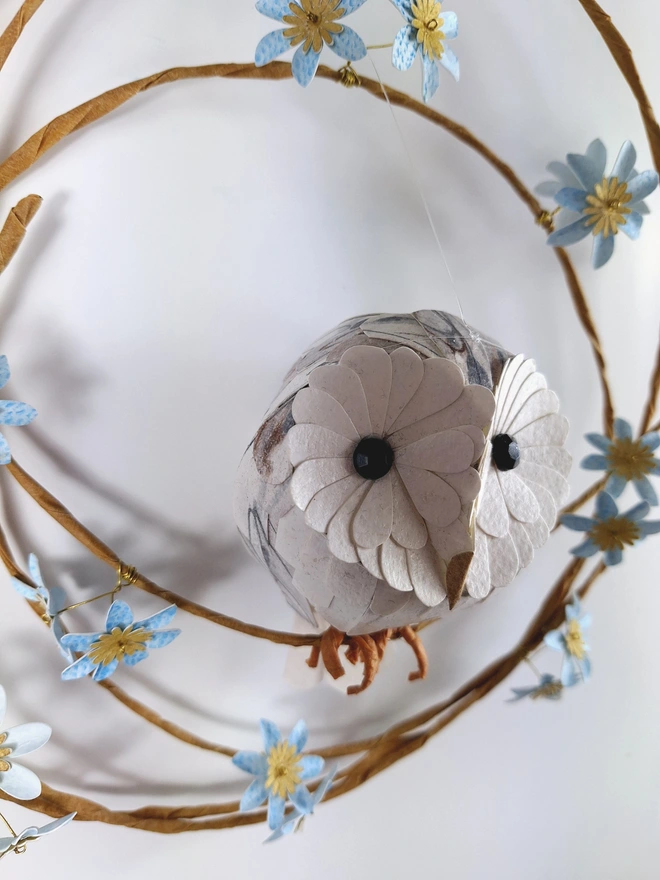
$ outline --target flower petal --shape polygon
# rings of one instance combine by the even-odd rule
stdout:
[[[643,537],[645,537],[652,534],[656,534],[660,533],[660,521],[648,521],[644,522],[639,522],[638,525],[641,533]]]
[[[392,56],[392,63],[394,67],[401,71],[406,71],[412,66],[420,44],[418,43],[415,30],[409,25],[403,27],[397,34],[394,41]]]
[[[293,745],[298,753],[302,752],[305,747],[308,737],[308,729],[305,721],[301,719],[296,723],[288,738],[289,745]]]
[[[428,543],[420,551],[408,551],[407,556],[409,577],[412,583],[415,594],[419,601],[428,607],[434,607],[442,602],[446,597],[446,591],[443,585],[443,566],[433,547]]]
[[[81,634],[68,633],[63,636],[62,641],[63,646],[71,651],[80,653],[88,651],[94,643],[98,641],[101,634],[97,633]]]
[[[383,545],[381,551],[381,564],[386,582],[394,589],[400,592],[411,592],[415,589],[409,573],[407,551],[403,548],[399,546],[392,540],[388,540]]]
[[[106,618],[106,631],[111,632],[114,628],[118,627],[123,630],[130,626],[134,622],[133,614],[127,603],[121,600],[116,600],[111,605]]]
[[[290,800],[294,805],[304,816],[312,813],[315,805],[315,803],[308,789],[303,785],[299,785],[290,796]]]
[[[547,239],[548,245],[555,247],[566,247],[576,243],[588,236],[590,232],[590,228],[586,223],[586,219],[582,218],[577,221],[553,232]]]
[[[278,30],[266,34],[259,42],[255,50],[255,66],[260,67],[265,66],[291,48],[290,40],[284,36],[284,30]]]
[[[11,455],[10,448],[6,440],[2,434],[0,434],[0,465],[4,465],[8,464],[11,460]]]
[[[646,446],[649,451],[653,451],[660,446],[660,433],[656,431],[657,432],[649,432],[645,434],[640,438],[640,442]]]
[[[324,488],[356,474],[351,459],[342,459],[326,459],[312,460],[304,462],[295,469],[290,485],[291,496],[294,502],[301,510],[305,510],[313,498]]]
[[[0,423],[9,426],[24,426],[31,423],[36,417],[37,413],[35,409],[27,404],[11,400],[0,400]]]
[[[327,530],[328,546],[332,554],[340,560],[347,563],[357,563],[359,559],[356,546],[351,533],[351,528],[355,515],[367,493],[371,488],[370,481],[362,480],[363,485],[358,488],[333,517]]]
[[[474,443],[468,434],[457,430],[449,430],[434,434],[396,450],[396,466],[404,465],[408,467],[419,468],[437,473],[459,473],[469,467],[474,459]]]
[[[267,759],[265,754],[252,751],[240,751],[233,756],[232,763],[240,769],[255,776],[265,778],[267,774]]]
[[[592,265],[594,269],[598,269],[602,267],[609,261],[613,254],[615,242],[615,236],[611,235],[605,237],[602,233],[594,237],[592,256]]]
[[[391,429],[393,433],[442,411],[460,398],[465,388],[463,375],[458,367],[452,362],[443,358],[428,358],[423,362],[424,374],[416,392],[408,404],[394,422]],[[446,426],[453,427],[457,424],[468,424],[471,420],[465,419]],[[431,431],[425,431],[422,436],[427,436]],[[443,429],[436,427],[435,432]]]
[[[257,0],[256,7],[257,11],[264,15],[276,20],[281,21],[284,15],[289,14],[289,10],[290,0]]]
[[[13,577],[12,576],[11,581],[12,586],[16,592],[31,602],[39,603],[43,601],[43,597],[37,589],[26,584],[17,578]]]
[[[123,661],[127,666],[132,667],[148,658],[149,654],[148,650],[144,649],[135,651],[134,653],[124,655]],[[150,643],[151,647],[159,647],[157,646]]]
[[[30,553],[28,557],[28,571],[33,582],[40,587],[45,588],[44,582],[42,576],[38,559],[34,553]]]
[[[622,494],[628,482],[624,476],[617,474],[611,474],[608,479],[605,485],[605,491],[614,498],[618,498]]]
[[[261,719],[260,724],[261,731],[264,744],[265,753],[268,754],[272,748],[280,742],[282,738],[279,728],[272,722],[266,719]]]
[[[307,460],[329,458],[342,458],[351,456],[356,443],[340,434],[318,425],[300,424],[294,426],[289,430],[286,440],[288,444],[290,460],[295,467]]]
[[[520,522],[534,522],[541,514],[538,502],[533,492],[515,472],[511,470],[506,472],[497,471],[497,475],[508,512]]]
[[[561,517],[561,524],[570,529],[575,531],[586,532],[590,531],[594,524],[593,520],[589,518],[572,514],[566,514]]]
[[[355,541],[360,547],[367,549],[373,549],[384,543],[391,534],[393,519],[392,475],[389,473],[380,479],[373,481],[353,520],[352,527],[352,534]]]
[[[45,745],[49,740],[53,731],[48,725],[37,722],[33,722],[17,726],[6,731],[6,738],[3,747],[12,749],[12,759],[35,751]]]
[[[596,454],[590,454],[583,459],[580,465],[583,469],[600,471],[598,470],[607,470],[608,464],[606,457],[604,455]]]
[[[19,764],[12,763],[10,769],[0,773],[0,789],[12,797],[18,800],[32,800],[38,797],[41,793],[41,783],[38,777],[30,770]]]
[[[588,558],[596,554],[599,550],[598,546],[594,543],[592,539],[588,539],[581,544],[570,550],[571,554],[579,558]]]
[[[302,768],[300,777],[302,781],[314,778],[322,773],[325,761],[320,756],[308,755],[302,758],[300,763]]]
[[[268,797],[268,793],[263,780],[258,778],[253,781],[248,787],[244,793],[241,799],[239,808],[242,813],[259,807]]]
[[[456,82],[458,82],[460,77],[460,64],[458,59],[452,49],[446,46],[445,46],[444,51],[440,59],[439,63],[452,75]]]
[[[449,11],[443,11],[441,16],[443,21],[442,28],[445,38],[449,40],[454,39],[458,36],[458,19],[456,13]]]
[[[340,8],[344,10],[344,17],[354,12],[362,6],[366,0],[343,0],[340,4]]]
[[[620,183],[628,181],[630,176],[633,171],[637,158],[636,151],[633,145],[630,141],[626,141],[623,145],[618,155],[611,173],[610,179],[616,177]]]
[[[601,183],[603,176],[596,163],[591,157],[578,154],[568,154],[567,159],[568,165],[578,178],[584,190],[590,193],[594,191],[596,185]]]
[[[407,549],[420,549],[426,544],[428,537],[427,529],[423,519],[417,511],[395,467],[392,471],[392,487],[393,505],[392,536],[399,545]]]
[[[181,629],[172,629],[168,630],[160,630],[153,633],[147,644],[147,648],[161,648],[168,645],[178,637],[181,633]]]
[[[629,422],[621,418],[615,418],[614,423],[614,434],[616,438],[633,440],[633,434],[632,427]]]
[[[342,404],[327,392],[315,387],[311,387],[311,383],[315,374],[310,375],[310,388],[304,388],[298,392],[293,402],[292,409],[293,418],[297,424],[309,424],[322,426],[355,442],[359,440],[361,436]]]
[[[392,369],[392,377],[391,388],[384,428],[385,434],[389,434],[392,426],[400,414],[416,393],[424,375],[424,363],[417,353],[406,347],[402,347],[391,353]]]
[[[277,829],[283,823],[285,808],[285,799],[271,793],[268,798],[268,825],[271,830]]]
[[[9,380],[11,375],[7,357],[4,355],[0,355],[0,389],[4,388]]]
[[[294,77],[299,84],[304,87],[308,86],[316,74],[320,58],[320,52],[316,52],[312,49],[306,54],[303,49],[304,43],[296,51],[292,63],[292,72]]]
[[[496,471],[492,466],[485,475],[485,485],[482,491],[482,496],[477,515],[477,521],[480,528],[487,534],[493,537],[502,537],[508,532],[508,513]]]
[[[563,635],[560,630],[554,630],[547,633],[544,637],[544,642],[546,646],[554,650],[562,652],[565,650],[565,640]]]
[[[119,659],[117,658],[111,660],[108,664],[99,664],[92,675],[93,680],[99,682],[109,678],[116,670],[119,664]]]
[[[330,788],[339,768],[337,763],[333,763],[328,769],[327,773],[312,795],[315,805],[318,805],[325,796]]]
[[[142,628],[151,632],[155,630],[163,628],[169,625],[175,616],[177,611],[177,605],[170,605],[164,609],[140,621],[135,621],[134,628]]]
[[[332,519],[356,490],[364,486],[364,480],[355,472],[352,476],[339,480],[317,492],[305,510],[305,523],[317,531],[325,533]]]
[[[608,452],[612,444],[611,440],[603,435],[595,433],[590,433],[585,435],[585,439],[597,448],[606,453]]]
[[[640,502],[624,514],[625,518],[633,521],[638,522],[646,517],[650,511],[650,505],[646,502]]]
[[[361,37],[350,27],[344,25],[342,32],[333,35],[332,41],[329,45],[331,49],[340,57],[351,62],[363,59],[367,54],[367,49]]]
[[[423,74],[423,99],[426,104],[430,100],[438,89],[440,80],[439,69],[435,61],[422,52]]]
[[[606,566],[614,566],[620,564],[623,560],[623,553],[621,549],[617,547],[612,549],[605,551],[604,556],[604,562]]]
[[[438,476],[428,471],[400,465],[396,467],[408,491],[415,506],[420,514],[427,522],[440,527],[447,526],[460,516],[461,506],[459,495],[447,483]]]
[[[600,178],[604,177],[607,160],[607,153],[604,143],[599,139],[594,139],[586,150],[586,154],[595,164]]]
[[[555,197],[555,201],[561,206],[577,213],[582,213],[587,206],[587,197],[588,193],[583,190],[571,188],[563,188],[556,193]]]
[[[61,680],[70,680],[79,679],[84,677],[96,669],[97,665],[86,655],[77,660],[62,671],[61,676]]]
[[[631,197],[631,205],[644,199],[654,191],[658,185],[658,174],[654,171],[650,171],[641,172],[628,182],[627,188],[628,193]]]
[[[627,217],[625,223],[620,228],[630,239],[634,241],[638,239],[640,235],[643,222],[643,218],[641,214],[633,210]]]
[[[646,476],[642,476],[640,479],[634,480],[634,484],[641,498],[649,504],[653,506],[658,505],[658,497],[654,488]]]
[[[601,520],[607,519],[618,516],[618,508],[613,498],[607,492],[600,492],[596,499],[596,517]]]
[[[364,390],[373,434],[379,436],[383,434],[391,391],[393,370],[391,357],[385,350],[374,346],[362,346],[351,347],[341,356],[340,365],[348,367],[357,374]]]

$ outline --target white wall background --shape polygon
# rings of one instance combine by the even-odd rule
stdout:
[[[324,81],[312,84],[187,81],[152,91],[57,148],[0,196],[2,215],[29,191],[46,199],[0,289],[0,345],[13,367],[12,395],[37,405],[41,416],[33,428],[9,433],[15,456],[124,557],[163,584],[212,606],[275,627],[290,628],[290,613],[269,577],[242,550],[231,520],[232,480],[238,460],[287,367],[310,341],[350,314],[456,307],[452,289],[437,252],[392,119],[382,102]],[[264,827],[165,838],[108,826],[78,824],[2,865],[9,877],[204,878],[401,878],[414,873],[453,878],[645,880],[656,876],[660,845],[659,678],[657,674],[658,542],[651,539],[604,579],[592,596],[594,681],[558,703],[507,705],[508,686],[532,682],[524,668],[424,749],[351,795],[320,808],[301,835],[263,848]],[[428,632],[432,673],[424,684],[407,685],[410,654],[395,645],[374,687],[355,701],[329,688],[293,693],[281,679],[286,650],[248,640],[182,615],[182,638],[134,672],[119,670],[117,683],[199,734],[244,747],[258,746],[257,720],[262,714],[288,726],[304,714],[319,745],[370,733],[442,697],[515,641],[566,559],[572,536],[560,533],[516,584],[493,600]],[[456,46],[464,73],[458,87],[446,75],[432,105],[470,127],[513,165],[530,188],[544,178],[544,164],[601,136],[613,154],[627,137],[638,145],[641,169],[651,163],[636,107],[612,60],[576,0],[455,1],[463,32]],[[578,460],[588,451],[581,435],[600,426],[600,396],[590,350],[574,316],[557,262],[522,203],[480,158],[418,118],[398,113],[469,321],[513,349],[536,357],[572,421],[570,448]],[[34,18],[1,75],[0,144],[4,156],[49,119],[103,90],[170,66],[248,59],[270,24],[245,0],[49,0]],[[234,794],[244,782],[222,759],[200,753],[148,727],[91,682],[61,683],[58,655],[3,575],[0,676],[10,696],[9,723],[40,718],[54,726],[53,742],[29,762],[52,784],[127,809],[148,803],[209,802]],[[637,423],[657,342],[660,211],[657,194],[639,244],[619,240],[614,261],[597,275],[591,271],[587,243],[573,252],[608,353],[618,411]],[[49,582],[78,583],[78,598],[109,588],[112,576],[2,479],[4,512],[22,556],[36,549]],[[632,44],[652,98],[660,105],[657,4],[609,0],[608,7]],[[350,22],[371,44],[389,41],[400,22],[387,0],[371,0]],[[397,74],[382,51],[376,59],[385,80],[417,95],[421,71]],[[75,619],[83,629],[99,626],[105,607],[90,606]],[[33,818],[27,811],[9,806],[6,813],[17,826]],[[0,25],[8,23],[19,2],[3,0]],[[133,604],[148,614],[156,603],[140,593]],[[560,658],[550,653],[538,661],[554,672]],[[586,475],[575,469],[574,492],[587,486]]]

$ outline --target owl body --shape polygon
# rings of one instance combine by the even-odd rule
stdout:
[[[571,460],[562,448],[568,424],[557,414],[558,402],[530,361],[516,357],[454,316],[434,310],[399,315],[369,315],[347,320],[310,347],[290,370],[241,462],[235,492],[235,518],[247,546],[268,568],[290,604],[312,627],[323,621],[351,635],[401,627],[444,616],[451,609],[483,600],[493,589],[510,582],[547,537],[568,487],[565,480]]]

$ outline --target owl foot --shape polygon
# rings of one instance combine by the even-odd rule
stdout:
[[[350,636],[332,627],[325,630],[321,637],[320,644],[313,647],[307,663],[311,668],[316,668],[321,657],[328,672],[335,680],[346,674],[339,653],[339,648],[343,645],[348,645],[345,656],[351,664],[363,663],[364,669],[362,683],[347,688],[347,694],[354,695],[362,692],[370,686],[376,676],[388,642],[394,639],[403,638],[412,649],[416,657],[418,666],[417,670],[409,674],[409,682],[425,678],[428,670],[428,659],[422,642],[417,632],[410,626],[400,628],[383,630],[370,634]]]

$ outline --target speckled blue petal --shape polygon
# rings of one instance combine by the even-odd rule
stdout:
[[[61,680],[71,680],[83,678],[96,668],[96,664],[87,656],[83,656],[62,671],[61,676]]]
[[[344,16],[348,15],[354,12],[362,6],[367,0],[342,0],[339,7],[344,9]]]
[[[599,139],[594,139],[586,150],[586,155],[592,160],[600,175],[598,175],[601,179],[604,177],[607,160],[607,152],[604,143]]]
[[[268,798],[268,793],[263,780],[258,778],[249,785],[242,797],[240,803],[240,811],[245,812],[259,807]]]
[[[82,653],[88,651],[91,647],[99,638],[101,634],[97,633],[85,634],[80,634],[70,633],[63,636],[62,641],[64,647],[74,652]]]
[[[417,40],[416,35],[416,31],[409,25],[400,29],[394,40],[392,56],[392,63],[394,67],[401,71],[405,71],[409,69],[413,63],[420,45]]]
[[[594,269],[602,268],[611,258],[614,252],[615,238],[614,234],[606,237],[602,234],[595,236],[592,254],[592,265]]]
[[[656,432],[649,432],[641,436],[640,441],[651,451],[653,451],[660,446],[660,433]]]
[[[560,229],[555,230],[547,239],[548,245],[555,247],[566,247],[576,243],[587,237],[591,233],[584,217],[580,219],[571,224]]]
[[[147,648],[161,648],[168,645],[178,637],[181,633],[181,629],[172,629],[170,630],[161,630],[153,633],[150,639],[147,643]]]
[[[268,798],[268,825],[271,830],[275,830],[283,823],[285,808],[285,800],[277,795],[270,794]]]
[[[605,491],[614,498],[618,498],[624,490],[627,484],[627,480],[621,474],[611,474],[608,479],[605,486]]]
[[[0,465],[5,465],[11,462],[11,454],[9,446],[6,440],[2,434],[0,434]]]
[[[115,658],[108,663],[97,666],[92,676],[93,680],[99,682],[109,678],[116,670],[119,664],[119,660]]]
[[[324,798],[331,786],[337,773],[339,768],[337,763],[333,763],[329,768],[327,773],[312,795],[315,806]]]
[[[33,582],[38,586],[45,587],[40,568],[39,562],[37,557],[34,553],[30,553],[28,557],[28,571]]]
[[[627,214],[626,222],[620,227],[621,231],[634,241],[638,239],[640,235],[643,223],[643,218],[641,214],[636,211],[632,211],[628,216]]]
[[[259,0],[256,4],[256,8],[258,12],[275,20],[281,21],[283,16],[290,13],[289,4],[290,0]]]
[[[537,687],[529,687],[525,688],[513,688],[511,689],[514,696],[505,702],[517,702],[528,697],[536,692]]]
[[[142,649],[138,650],[131,654],[125,654],[123,658],[124,663],[131,668],[146,659],[150,655],[146,649]]]
[[[547,633],[544,637],[544,642],[546,646],[554,650],[562,652],[565,650],[565,641],[562,633],[558,630],[554,630]]]
[[[599,550],[596,544],[591,539],[587,539],[586,541],[570,550],[571,554],[579,558],[588,558],[596,554]]]
[[[133,614],[128,604],[120,600],[116,600],[111,605],[106,618],[106,631],[111,632],[114,628],[118,627],[123,630],[133,623]]]
[[[607,460],[605,456],[600,454],[590,454],[581,461],[580,465],[583,469],[599,471],[602,470],[606,470],[608,466]]]
[[[333,36],[332,41],[328,46],[340,57],[349,61],[357,61],[363,59],[367,54],[367,49],[362,39],[354,30],[349,27],[344,25],[341,32]]]
[[[572,687],[582,682],[582,678],[572,658],[565,656],[562,666],[560,680],[564,687]]]
[[[412,8],[410,0],[390,0],[393,4],[405,18],[409,21],[412,19]]]
[[[177,605],[171,605],[166,608],[145,619],[135,622],[135,628],[142,628],[151,631],[167,627],[172,621],[176,615],[177,609]]]
[[[656,534],[660,533],[660,521],[646,521],[644,522],[639,522],[638,525],[643,538],[652,534]]]
[[[626,518],[636,522],[640,521],[650,513],[650,505],[644,501],[636,505],[624,514]]]
[[[654,191],[658,185],[658,174],[654,171],[646,171],[636,175],[628,183],[628,192],[632,198],[631,200],[633,204],[644,199]]]
[[[634,481],[635,488],[642,499],[652,506],[656,506],[658,503],[658,497],[654,488],[648,479],[644,475],[638,479]]]
[[[321,53],[316,53],[311,49],[307,54],[303,50],[303,43],[296,51],[292,63],[292,72],[295,79],[300,86],[307,87],[312,80],[317,70]]]
[[[580,626],[584,630],[590,628],[592,624],[592,614],[588,613],[581,616],[581,618],[578,614]],[[585,646],[587,650],[588,650],[588,646]]]
[[[296,810],[290,817],[279,826],[269,837],[264,840],[264,843],[268,843],[273,842],[285,836],[289,835],[295,831],[303,817]]]
[[[438,89],[440,80],[439,69],[436,62],[430,58],[423,52],[421,53],[423,68],[423,98],[424,102],[428,102]]]
[[[600,492],[596,499],[596,517],[601,520],[612,518],[618,516],[618,508],[613,498],[607,492]]]
[[[267,759],[265,754],[252,751],[241,751],[232,757],[232,763],[240,769],[255,776],[265,779],[267,774]]]
[[[443,21],[442,30],[447,40],[456,38],[458,35],[458,19],[455,12],[447,11],[442,11],[441,16]]]
[[[603,175],[599,173],[599,169],[595,161],[588,156],[577,154],[568,154],[567,159],[568,165],[578,178],[582,186],[588,193],[593,193],[596,184],[601,183]]]
[[[313,812],[315,803],[308,789],[303,785],[299,785],[290,796],[290,799],[298,811],[300,811],[303,815],[307,815]]]
[[[628,421],[622,418],[615,418],[614,423],[614,434],[617,439],[632,439],[633,435],[632,427]]]
[[[579,213],[583,212],[587,206],[587,194],[584,190],[566,187],[561,189],[556,193],[555,198],[557,204],[572,211]]]
[[[324,765],[324,761],[320,756],[312,755],[308,755],[301,758],[301,769],[302,767],[300,778],[304,781],[317,777],[322,773]]]
[[[62,645],[62,639],[65,634],[59,618],[54,618],[52,622],[51,629],[53,635],[58,645],[58,647],[62,656],[68,664],[72,664],[74,661],[73,653]]]
[[[36,417],[37,413],[35,409],[27,404],[11,400],[0,400],[0,424],[11,426],[24,426],[31,423]]]
[[[594,525],[594,521],[590,518],[572,514],[567,514],[561,517],[561,524],[572,530],[586,532],[590,530]]]
[[[4,388],[9,380],[11,374],[6,355],[0,355],[0,389]]]
[[[263,37],[257,45],[255,52],[255,66],[261,67],[266,65],[279,56],[291,48],[290,41],[284,35],[284,30],[280,30],[271,32]]]
[[[585,439],[597,448],[607,453],[612,445],[612,441],[608,438],[601,434],[595,433],[589,433],[585,435]]]
[[[295,747],[297,752],[300,753],[305,747],[308,737],[308,729],[305,721],[301,719],[297,722],[288,738],[289,743]]]
[[[619,547],[604,551],[604,562],[606,566],[613,566],[617,565],[621,563],[623,559],[623,552]]]
[[[616,160],[614,167],[611,173],[612,178],[616,177],[619,182],[627,182],[633,170],[636,162],[636,152],[634,146],[630,141],[626,141],[623,145]]]
[[[12,577],[10,581],[14,590],[27,599],[32,602],[40,602],[42,599],[40,592],[36,589],[24,583],[20,580],[18,578]]]
[[[267,755],[274,746],[281,741],[281,734],[277,726],[272,722],[266,719],[261,719],[260,724],[264,747],[266,753]]]
[[[573,601],[565,606],[565,616],[566,620],[578,619],[580,617],[581,609],[579,601],[576,597]]]
[[[439,62],[452,76],[458,83],[460,76],[460,63],[453,50],[446,46]]]

